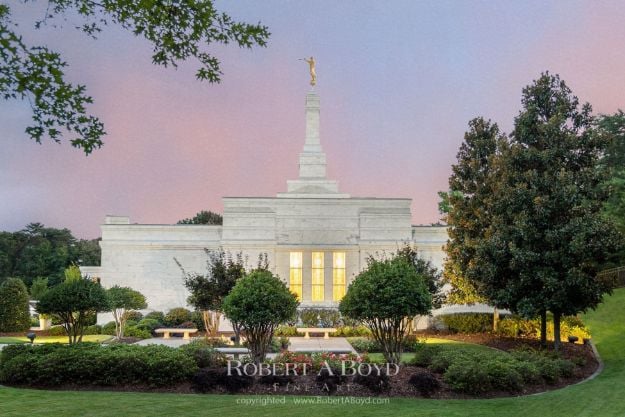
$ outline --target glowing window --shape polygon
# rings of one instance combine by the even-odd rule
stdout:
[[[290,252],[290,274],[289,287],[291,291],[296,294],[299,300],[303,299],[302,298],[302,252]]]
[[[324,301],[324,252],[312,252],[312,301]]]
[[[340,301],[345,294],[346,289],[345,266],[345,252],[333,252],[333,301]]]

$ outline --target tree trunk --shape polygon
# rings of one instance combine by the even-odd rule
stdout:
[[[561,315],[558,311],[553,313],[554,335],[554,347],[555,351],[559,351],[561,346],[560,323],[561,319]]]
[[[541,311],[541,317],[540,338],[540,343],[542,348],[546,348],[547,346],[547,314],[546,310],[542,310],[544,311]]]
[[[493,311],[493,333],[496,333],[498,329],[499,319],[499,310],[495,307]]]

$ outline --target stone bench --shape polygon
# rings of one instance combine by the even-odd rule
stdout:
[[[234,359],[238,359],[240,355],[247,355],[250,353],[249,349],[241,347],[235,347],[231,348],[227,347],[222,347],[218,348],[215,348],[215,350],[221,353],[228,355],[232,355]]]
[[[310,336],[309,333],[324,333],[324,339],[329,339],[329,333],[333,333],[337,331],[337,329],[335,328],[296,328],[297,333],[303,333],[305,334],[304,338],[309,340]]]
[[[183,335],[183,339],[185,340],[189,340],[190,338],[190,334],[198,332],[198,329],[178,328],[160,328],[155,330],[155,333],[161,334],[162,332],[164,340],[165,339],[170,339],[172,333],[182,333]]]

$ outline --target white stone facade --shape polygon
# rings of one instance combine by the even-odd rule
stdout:
[[[183,285],[182,273],[174,259],[178,260],[187,271],[204,273],[207,258],[203,250],[222,248],[233,253],[241,251],[248,259],[249,266],[254,268],[259,254],[267,253],[271,270],[290,285],[291,275],[291,252],[301,252],[301,306],[319,306],[332,307],[337,305],[333,291],[336,276],[334,259],[339,259],[344,252],[345,286],[366,266],[366,258],[371,254],[395,251],[405,244],[414,245],[424,258],[431,260],[436,267],[441,268],[444,256],[442,248],[448,237],[444,226],[411,226],[410,198],[360,198],[338,193],[338,182],[326,179],[326,161],[319,138],[319,97],[313,91],[306,96],[306,138],[303,151],[300,155],[300,177],[296,180],[287,182],[287,192],[268,198],[224,197],[223,226],[193,225],[155,225],[131,224],[127,216],[107,216],[102,226],[101,267],[81,267],[84,273],[99,277],[106,288],[115,285],[132,287],[146,295],[150,310],[163,310],[186,305],[187,293]],[[312,252],[323,252],[323,266],[317,265],[316,293],[313,298]]]

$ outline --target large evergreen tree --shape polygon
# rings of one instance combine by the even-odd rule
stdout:
[[[490,180],[493,198],[483,236],[476,247],[471,262],[474,266],[471,276],[481,292],[495,305],[508,308],[526,316],[541,315],[544,324],[547,311],[553,312],[556,350],[560,343],[560,319],[562,315],[572,315],[597,306],[608,288],[596,278],[597,273],[622,245],[620,233],[600,213],[608,196],[601,185],[605,178],[605,170],[600,169],[599,160],[607,145],[605,138],[594,131],[590,104],[581,105],[560,77],[546,73],[523,91],[523,109],[516,118],[509,146],[494,162],[493,176]],[[545,331],[543,326],[542,339],[544,343]]]
[[[459,304],[470,304],[487,301],[476,285],[478,281],[475,276],[475,266],[473,262],[476,256],[477,248],[485,236],[490,220],[491,212],[489,208],[493,198],[493,182],[495,167],[495,159],[501,152],[500,148],[505,147],[505,137],[501,134],[497,125],[482,118],[475,118],[469,122],[469,130],[465,133],[464,140],[457,155],[457,163],[452,166],[452,174],[449,181],[450,191],[446,193],[439,193],[441,197],[440,209],[448,226],[449,241],[446,246],[447,257],[444,264],[444,280],[452,286],[448,296],[448,302]]]

